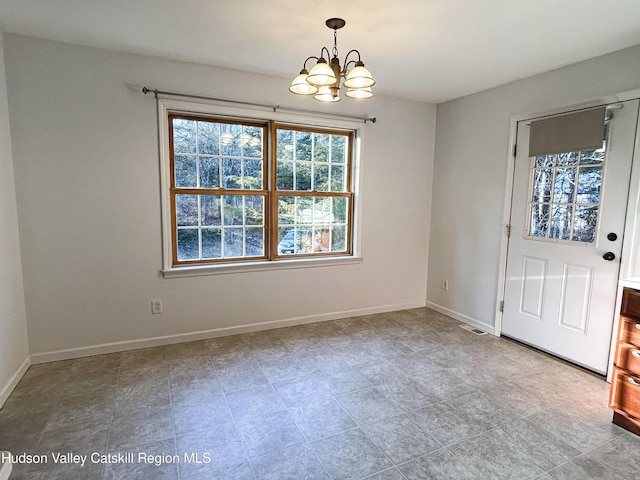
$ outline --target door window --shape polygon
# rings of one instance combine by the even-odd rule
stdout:
[[[606,150],[603,142],[603,147],[596,150],[587,150],[531,157],[531,177],[529,199],[527,237],[557,242],[565,241],[592,245],[596,243],[598,220]]]

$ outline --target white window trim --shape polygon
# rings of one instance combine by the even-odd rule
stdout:
[[[185,277],[285,269],[298,268],[312,268],[325,266],[348,265],[364,261],[361,250],[361,186],[362,174],[360,166],[363,151],[365,123],[340,118],[320,117],[229,106],[212,103],[197,103],[164,98],[158,98],[159,160],[160,164],[162,229],[163,247],[163,267],[161,271],[165,278]],[[168,129],[168,113],[199,114],[235,117],[243,119],[271,120],[276,122],[307,127],[318,127],[354,130],[355,134],[352,165],[353,195],[355,206],[353,222],[353,254],[349,256],[291,259],[260,261],[234,262],[216,264],[172,266],[172,244],[170,196],[170,167]]]

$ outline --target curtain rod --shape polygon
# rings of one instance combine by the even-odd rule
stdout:
[[[161,90],[144,86],[142,89],[143,94],[153,93],[156,98],[160,95],[164,95],[176,97],[187,98],[220,102],[271,109],[275,112],[279,111],[297,113],[301,113],[324,117],[336,117],[362,121],[366,124],[367,122],[376,123],[376,117],[365,117],[342,114],[335,114],[296,108],[286,107],[282,107],[278,105],[273,105],[220,98],[177,92]]]

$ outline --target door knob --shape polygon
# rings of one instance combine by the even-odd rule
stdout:
[[[618,237],[616,233],[615,233],[612,232],[607,235],[607,239],[611,241],[616,241]]]
[[[613,261],[615,258],[615,254],[612,252],[606,252],[602,257],[603,259],[609,261]]]

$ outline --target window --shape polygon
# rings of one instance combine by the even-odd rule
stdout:
[[[597,237],[597,226],[605,159],[605,150],[604,145],[602,149],[536,156],[531,158],[532,166],[528,236],[533,238],[594,244]]]
[[[268,119],[240,119],[179,112],[167,110],[168,194],[168,208],[170,212],[170,229],[171,267],[224,264],[335,256],[353,255],[353,233],[354,201],[352,162],[355,131],[351,130],[293,125]]]
[[[169,141],[170,145],[173,265],[245,258],[264,258],[266,254],[266,216],[267,192],[264,172],[266,163],[265,150],[266,126],[249,123],[234,123],[201,117],[169,115]]]
[[[278,244],[273,256],[292,255],[311,255],[319,253],[350,253],[350,225],[352,197],[350,190],[350,134],[316,130],[302,130],[291,127],[276,127],[276,169],[275,178],[276,190],[274,197],[277,207],[277,220]]]

